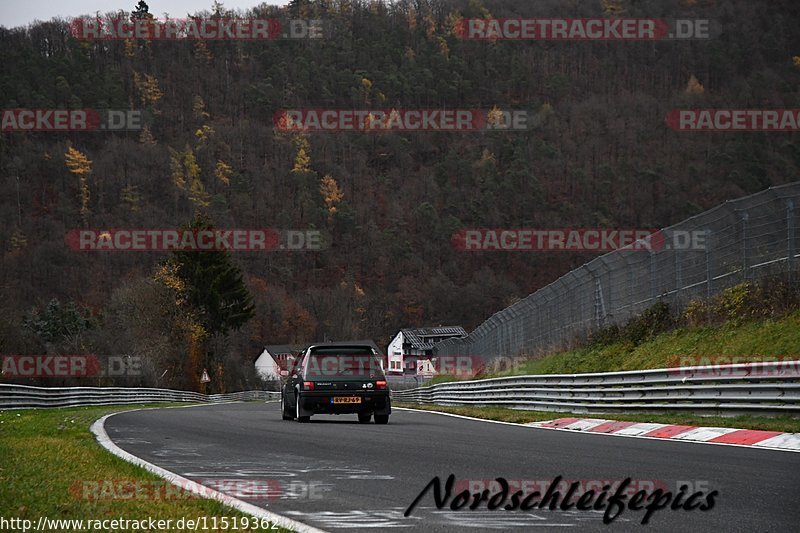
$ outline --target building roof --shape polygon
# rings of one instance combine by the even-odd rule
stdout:
[[[292,345],[285,344],[281,345],[268,345],[264,347],[271,355],[288,354],[293,354],[299,351],[301,348],[296,345]]]
[[[278,367],[282,370],[288,370],[288,360],[285,358],[276,358],[276,356],[283,355],[291,355],[293,359],[296,354],[300,349],[300,347],[293,345],[268,345],[263,348],[272,358]],[[262,351],[257,357],[256,359],[265,353]]]
[[[400,330],[403,334],[404,343],[410,344],[413,348],[421,350],[427,350],[433,348],[434,343],[426,339],[433,337],[463,337],[468,335],[462,326],[439,326],[438,327],[416,328],[407,328]]]

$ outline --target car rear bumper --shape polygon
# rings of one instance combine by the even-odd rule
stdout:
[[[299,408],[300,416],[309,416],[315,414],[340,414],[371,413],[381,415],[389,415],[391,411],[391,403],[388,391],[384,392],[358,392],[342,393],[335,391],[305,391],[300,394]],[[358,397],[361,401],[357,403],[332,403],[333,397]]]

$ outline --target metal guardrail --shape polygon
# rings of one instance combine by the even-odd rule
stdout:
[[[213,394],[208,396],[208,401],[213,402],[242,401],[279,401],[281,398],[281,393],[276,391],[250,390],[252,391],[243,391],[234,393],[220,394]]]
[[[406,375],[395,375],[387,374],[386,376],[390,389],[395,390],[401,390],[415,388],[422,386],[433,377],[432,376]]]
[[[756,363],[668,368],[649,370],[601,373],[518,376],[443,383],[409,390],[392,392],[392,400],[426,404],[453,405],[491,405],[525,409],[577,412],[652,411],[682,411],[731,414],[735,412],[762,412],[800,414],[800,360]]]
[[[225,394],[217,394],[207,395],[195,392],[153,388],[91,387],[39,387],[11,384],[0,384],[0,409],[42,407],[60,407],[175,402],[195,402],[193,403],[240,401],[272,401],[280,399],[280,392],[256,390]]]

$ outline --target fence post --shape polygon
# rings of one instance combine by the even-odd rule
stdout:
[[[682,266],[680,260],[680,253],[678,249],[674,249],[673,251],[675,255],[675,267],[676,289],[675,300],[676,306],[680,305],[680,296],[682,285]]]
[[[746,281],[748,278],[748,269],[747,244],[747,224],[749,217],[748,213],[744,210],[741,217],[742,225],[742,273],[743,281]]]
[[[649,253],[650,283],[650,300],[653,300],[655,297],[655,253],[651,250]]]
[[[625,318],[631,318],[633,315],[633,303],[639,296],[639,292],[634,290],[634,271],[630,264],[627,265],[628,271],[628,293],[627,304],[628,302],[627,317]]]
[[[573,320],[580,316],[580,312],[579,305],[577,298],[573,297],[574,298],[569,298],[570,303],[569,306],[569,317]],[[559,325],[562,325],[566,322],[558,321]],[[573,293],[578,294],[577,288]],[[565,284],[568,282],[565,276]]]
[[[794,268],[796,251],[795,250],[794,204],[793,200],[787,200],[787,256],[789,281],[793,282],[795,278]]]
[[[595,281],[595,325],[598,330],[602,328],[605,322],[605,317],[606,313],[602,290],[602,286],[599,277],[595,275],[594,277]]]
[[[706,229],[705,250],[706,271],[707,283],[707,297],[710,297],[712,293],[712,277],[711,254],[710,245],[712,233],[710,229]]]

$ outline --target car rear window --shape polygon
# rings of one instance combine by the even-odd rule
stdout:
[[[321,347],[312,350],[306,368],[306,378],[321,378],[333,380],[339,380],[353,378],[384,379],[384,375],[379,362],[370,348],[339,348]]]

